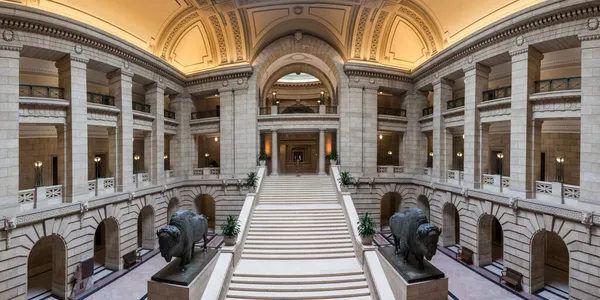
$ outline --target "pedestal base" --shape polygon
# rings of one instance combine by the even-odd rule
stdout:
[[[448,279],[445,274],[427,261],[423,261],[425,266],[424,270],[419,270],[415,263],[414,258],[410,257],[408,264],[403,262],[403,258],[398,256],[394,252],[394,247],[378,248],[378,256],[396,299],[426,300],[435,299],[448,299]]]
[[[171,262],[153,276],[148,282],[148,300],[159,300],[163,299],[178,300],[200,299],[205,289],[214,267],[217,261],[218,251],[214,249],[208,249],[206,253],[200,249],[196,249],[191,263],[187,265],[185,271],[181,273],[180,266],[180,259],[178,258]]]

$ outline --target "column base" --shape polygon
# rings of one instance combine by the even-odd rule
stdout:
[[[278,176],[279,174],[280,173],[274,172],[273,172],[268,176]]]
[[[319,175],[328,175],[323,171],[319,171],[318,174]]]

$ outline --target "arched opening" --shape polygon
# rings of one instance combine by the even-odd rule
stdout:
[[[138,218],[137,226],[138,240],[138,246],[144,249],[153,250],[155,249],[155,242],[156,238],[154,222],[155,217],[153,208],[150,206],[144,206],[140,212]]]
[[[485,214],[480,218],[478,226],[478,247],[477,264],[487,269],[496,274],[500,274],[503,269],[503,231],[502,226],[498,219],[491,215]]]
[[[533,236],[531,244],[531,259],[530,264],[531,291],[537,295],[547,298],[559,296],[565,299],[569,299],[569,251],[566,245],[560,236],[554,232],[546,231],[539,231]]]
[[[443,210],[443,217],[442,224],[443,222],[442,239],[442,246],[446,247],[451,246],[460,245],[460,217],[457,209],[454,205],[450,203],[445,203]]]
[[[424,211],[425,215],[426,216],[428,221],[431,222],[430,217],[430,208],[429,201],[425,195],[419,195],[417,198],[417,207]]]
[[[171,219],[171,218],[176,211],[179,210],[179,200],[175,197],[169,201],[167,212],[167,223],[168,225]]]
[[[207,194],[197,196],[194,202],[197,214],[203,214],[208,220],[208,225],[210,231],[211,229],[214,233],[216,221],[216,215],[215,217],[216,211],[215,202],[213,197]]]
[[[67,295],[67,250],[66,245],[63,239],[57,235],[51,235],[42,238],[35,243],[29,254],[27,264],[27,299],[37,298],[44,299],[52,295],[65,299]]]
[[[94,239],[94,264],[95,270],[101,271],[102,267],[109,270],[119,270],[120,256],[121,258],[120,252],[119,233],[118,222],[112,218],[106,218],[98,226],[95,232]],[[101,277],[102,274],[94,277]]]
[[[380,226],[382,228],[389,226],[389,220],[391,216],[395,213],[400,211],[401,207],[401,201],[402,199],[400,194],[396,192],[388,192],[383,196],[381,201]]]

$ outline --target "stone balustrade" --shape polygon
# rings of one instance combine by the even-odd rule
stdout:
[[[21,211],[62,203],[63,195],[63,190],[62,185],[55,185],[53,186],[44,186],[38,187],[31,189],[23,190],[19,191],[18,197],[18,201],[21,207],[20,206]]]
[[[460,185],[462,180],[461,181],[461,174],[462,172],[458,170],[448,170],[447,173],[447,182],[451,184],[453,184]],[[465,176],[463,175],[462,175],[463,178]]]
[[[99,178],[88,181],[88,190],[90,197],[101,196],[107,195],[115,192],[115,177],[110,177],[108,178]]]
[[[580,186],[568,185],[558,182],[536,181],[535,189],[536,191],[536,199],[544,201],[554,202],[552,203],[560,204],[577,205],[580,195]]]
[[[164,178],[168,181],[169,181],[174,178],[175,178],[175,171],[173,170],[165,170],[164,173]]]
[[[196,168],[192,170],[192,176],[198,178],[219,178],[220,172],[220,168],[206,167],[204,168]]]
[[[505,191],[510,188],[510,177],[508,176],[504,176],[497,174],[483,174],[483,189],[497,192],[501,192]]]
[[[399,175],[404,173],[404,166],[383,165],[379,165],[381,166],[377,166],[378,176],[381,177],[394,177],[399,176]]]

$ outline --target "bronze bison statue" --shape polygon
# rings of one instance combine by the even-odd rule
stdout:
[[[408,260],[408,256],[411,252],[419,263],[419,268],[424,269],[423,257],[430,261],[435,254],[437,249],[438,240],[441,233],[441,229],[429,223],[423,211],[418,208],[410,208],[399,213],[395,213],[390,219],[390,228],[392,232],[394,243],[395,253],[403,256],[406,263]]]
[[[188,210],[179,210],[173,214],[169,224],[158,230],[157,233],[161,255],[167,262],[171,261],[172,257],[180,257],[180,269],[184,270],[186,265],[190,263],[194,253],[194,246],[202,237],[204,240],[204,252],[207,248],[207,237],[208,225],[207,220],[204,215],[200,215]]]

